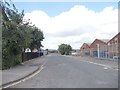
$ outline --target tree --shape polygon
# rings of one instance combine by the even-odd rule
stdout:
[[[45,38],[43,36],[43,32],[41,30],[34,26],[31,26],[29,20],[27,20],[23,22],[24,13],[24,9],[23,11],[19,13],[15,6],[11,1],[11,0],[9,1],[11,2],[7,2],[4,0],[4,1],[0,3],[0,6],[2,10],[2,57],[3,61],[2,62],[3,66],[2,64],[2,69],[6,69],[16,65],[22,62],[22,50],[27,47],[36,48],[43,46],[41,45],[41,41]]]
[[[64,55],[69,55],[70,53],[71,50],[72,52],[72,47],[69,45],[65,44],[61,44],[60,46],[59,44],[58,50],[62,55],[66,54]]]
[[[71,50],[72,52],[72,47],[69,45],[67,45],[66,50],[66,55],[69,55],[70,53]]]
[[[24,38],[23,33],[23,31],[19,28],[22,24],[22,19],[24,15],[23,13],[24,13],[23,11],[20,13],[19,14],[14,4],[12,4],[11,0],[10,3],[9,3],[5,1],[3,1],[0,5],[0,6],[2,9],[2,21],[3,19],[2,24],[2,55],[3,63],[2,61],[3,66],[2,64],[2,69],[10,68],[10,67],[15,65],[21,62],[21,51],[22,51],[21,49],[23,45],[23,41],[25,40],[21,40]]]
[[[39,29],[37,27],[33,27],[33,31],[31,32],[32,36],[32,41],[30,45],[31,50],[32,49],[35,48],[40,49],[38,48],[42,47],[41,41],[44,39],[43,32]]]

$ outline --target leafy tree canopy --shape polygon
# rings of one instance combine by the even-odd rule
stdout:
[[[69,55],[72,50],[72,47],[69,45],[65,44],[61,44],[60,46],[59,44],[58,51],[61,53],[59,54],[65,55],[63,54],[68,55]]]
[[[11,0],[8,2],[4,0],[5,1],[1,1],[0,6],[2,13],[2,51],[3,65],[3,69],[6,68],[10,68],[10,67],[15,65],[21,62],[22,60],[21,61],[22,50],[25,48],[29,48],[33,49],[34,48],[38,48],[42,46],[41,43],[41,42],[44,38],[43,32],[38,28],[35,26],[30,25],[30,20],[23,20],[24,14],[24,9],[22,12],[18,12],[18,11],[15,6],[12,2]]]

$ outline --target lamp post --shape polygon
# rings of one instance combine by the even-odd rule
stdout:
[[[98,58],[100,57],[100,53],[98,52],[100,52],[99,49],[99,44],[97,44],[97,48]]]

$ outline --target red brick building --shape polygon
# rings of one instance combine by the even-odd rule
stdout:
[[[108,48],[108,56],[109,58],[113,58],[115,56],[120,56],[120,32],[111,39],[107,42]]]
[[[101,50],[102,45],[103,46],[106,47],[107,45],[107,43],[106,42],[99,39],[95,39],[90,46],[90,55],[94,57],[101,57],[105,56],[105,52],[107,52],[107,49],[102,48]]]
[[[81,46],[80,50],[80,54],[83,56],[89,56],[90,54],[90,43],[85,43]]]
[[[90,56],[104,58],[109,58],[114,59],[114,57],[119,57],[120,59],[120,32],[111,39],[110,40],[106,39],[96,39],[90,44],[85,43],[81,46],[80,51],[82,56]]]

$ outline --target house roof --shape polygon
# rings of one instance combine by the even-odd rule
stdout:
[[[119,36],[120,38],[120,32],[117,33],[119,34],[117,34],[111,39],[106,43],[108,43],[116,37]]]
[[[86,44],[88,46],[90,46],[91,43],[84,43],[82,46]]]
[[[81,47],[80,48],[81,50],[83,46],[86,45],[89,47],[90,45],[90,43],[83,43]]]
[[[96,40],[98,40],[106,44],[107,44],[107,43],[99,39],[96,39],[91,43],[90,48]]]
[[[111,39],[98,39],[106,43]]]
[[[90,43],[85,43],[90,46],[92,44]]]

